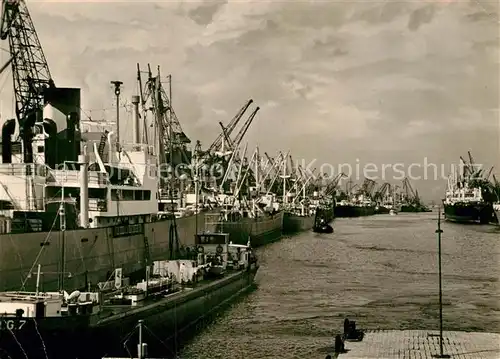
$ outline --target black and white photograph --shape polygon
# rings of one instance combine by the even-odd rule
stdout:
[[[0,0],[0,359],[500,359],[500,2],[491,0]]]

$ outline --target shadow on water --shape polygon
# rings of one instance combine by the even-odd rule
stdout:
[[[261,266],[257,279],[259,288],[232,307],[209,326],[208,330],[193,340],[181,357],[185,359],[235,357],[262,358],[279,358],[316,357],[331,350],[335,334],[341,330],[345,317],[355,319],[360,327],[371,329],[438,329],[438,297],[436,213],[402,214],[395,216],[384,215],[336,220],[334,234],[316,234],[305,232],[258,250]],[[500,332],[500,286],[499,282],[500,244],[497,227],[480,225],[467,227],[443,221],[443,310],[445,330],[455,330]]]

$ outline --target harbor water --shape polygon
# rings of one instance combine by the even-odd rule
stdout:
[[[343,320],[347,317],[357,321],[358,327],[369,329],[438,329],[438,265],[436,227],[437,212],[420,214],[383,215],[335,220],[335,234],[319,235],[309,232],[290,237],[258,250],[261,267],[257,276],[258,289],[253,292],[222,314],[179,355],[182,359],[247,358],[324,358],[326,352],[331,354],[334,334],[343,328]],[[443,316],[445,330],[500,332],[500,243],[498,226],[462,225],[442,222]]]

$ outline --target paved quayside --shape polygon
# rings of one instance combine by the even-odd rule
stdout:
[[[346,353],[338,355],[338,359],[370,359],[374,358],[393,359],[430,359],[440,352],[439,345],[439,331],[411,330],[379,330],[375,331],[366,331],[364,339],[360,342],[345,342]],[[443,353],[450,355],[450,358],[459,359],[496,359],[500,358],[500,334],[494,333],[463,332],[457,331],[447,331],[443,333]]]

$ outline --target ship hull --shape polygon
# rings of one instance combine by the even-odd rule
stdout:
[[[242,218],[237,221],[228,221],[223,223],[218,229],[219,231],[230,234],[230,241],[236,244],[247,244],[249,239],[252,247],[254,248],[274,242],[280,239],[283,233],[283,211],[280,211],[275,214],[263,217],[253,218]]]
[[[108,280],[115,268],[121,268],[125,277],[129,274],[143,271],[145,257],[148,251],[151,260],[163,260],[169,258],[171,245],[174,241],[170,237],[169,230],[173,220],[163,220],[129,227],[123,226],[118,232],[117,227],[110,227],[91,229],[68,230],[64,232],[65,256],[65,272],[71,273],[71,277],[65,279],[66,287],[71,288],[82,288],[88,280],[93,284]],[[0,234],[0,290],[19,290],[22,282],[30,272],[35,272],[37,264],[41,264],[42,271],[46,273],[57,273],[61,255],[62,232],[57,231],[18,234]],[[175,219],[180,247],[190,247],[195,245],[195,233],[205,228],[205,214],[210,213],[218,213],[218,210],[203,212],[196,215]],[[46,274],[41,276],[41,288],[46,291],[57,290],[58,284],[58,274]],[[25,290],[34,290],[36,286],[36,276],[32,275],[25,283]]]
[[[314,221],[315,215],[303,216],[296,215],[285,211],[283,219],[283,234],[292,234],[312,229]]]
[[[378,206],[376,206],[374,211],[376,215],[377,214],[388,214],[390,212],[390,208],[386,207],[382,205]]]
[[[127,349],[136,354],[138,337],[136,328],[139,320],[142,319],[145,327],[143,331],[143,342],[147,343],[149,356],[165,357],[166,346],[170,349],[167,353],[173,353],[185,340],[190,338],[206,325],[213,314],[217,313],[239,296],[253,287],[256,267],[229,275],[223,278],[206,284],[202,284],[193,289],[171,294],[167,297],[138,308],[103,318],[95,316],[77,316],[73,322],[64,317],[64,323],[58,318],[30,320],[18,333],[16,342],[9,332],[0,332],[0,358],[8,354],[10,358],[50,359],[100,359],[105,356],[115,356],[128,357],[122,342],[132,333],[127,342]]]
[[[4,325],[0,331],[0,359],[8,358],[17,359],[25,358],[34,359],[41,359],[48,358],[63,359],[65,354],[68,359],[76,357],[70,355],[73,353],[81,353],[85,354],[86,347],[85,340],[81,341],[77,338],[88,339],[88,331],[90,323],[90,316],[65,317],[63,326],[61,326],[61,318],[20,318],[16,327],[12,333],[5,329]],[[2,318],[3,323],[12,323],[11,318]]]
[[[243,271],[214,282],[199,290],[182,293],[175,298],[164,303],[152,304],[152,309],[124,317],[95,324],[92,329],[92,340],[102,342],[101,346],[106,348],[105,354],[101,349],[95,358],[102,358],[102,354],[109,356],[119,355],[124,356],[128,353],[123,349],[123,339],[137,326],[138,320],[142,319],[149,330],[143,330],[143,342],[148,343],[148,352],[151,357],[166,357],[165,344],[170,348],[170,353],[174,353],[184,342],[192,337],[209,323],[214,314],[219,312],[241,295],[253,287],[256,270]],[[138,337],[135,335],[129,339],[129,348],[137,348]],[[173,293],[172,297],[178,295]]]
[[[336,206],[335,209],[335,217],[354,217],[367,216],[375,214],[375,207],[373,206],[359,206],[349,205],[345,205],[343,206]]]
[[[445,219],[452,222],[461,223],[475,223],[486,224],[490,222],[493,215],[493,211],[492,206],[488,205],[484,203],[462,203],[458,203],[450,204],[444,204],[444,211]]]
[[[422,206],[418,206],[410,204],[402,204],[401,207],[400,212],[405,212],[409,213],[409,212],[413,213],[430,212],[432,211]]]

